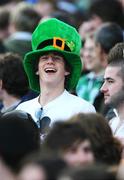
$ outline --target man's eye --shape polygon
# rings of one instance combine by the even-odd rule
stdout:
[[[49,57],[45,56],[40,57],[43,59],[47,59]]]
[[[91,150],[92,152],[91,147],[85,147],[84,150],[86,152],[91,152]]]
[[[48,58],[48,56],[43,56],[39,59],[43,60],[47,60]]]
[[[61,60],[62,58],[58,56],[54,56],[54,60]]]
[[[109,85],[110,84],[114,82],[113,80],[108,80]]]
[[[77,150],[77,148],[75,147],[71,147],[70,150],[71,153],[75,153]]]

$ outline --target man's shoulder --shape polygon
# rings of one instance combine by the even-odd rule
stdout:
[[[69,103],[74,105],[75,106],[79,107],[83,109],[83,108],[86,109],[88,110],[86,111],[89,111],[96,112],[95,107],[89,102],[75,95],[69,93],[68,96],[70,99],[69,98]]]
[[[80,102],[78,103],[82,103],[91,104],[89,102],[82,98],[76,95],[69,93],[68,94],[68,98],[69,96],[70,100]]]
[[[23,109],[24,107],[24,109],[28,107],[28,108],[31,107],[35,106],[38,102],[38,97],[34,98],[30,100],[28,100],[19,104],[16,109],[19,110]]]

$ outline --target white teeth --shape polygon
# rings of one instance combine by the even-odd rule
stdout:
[[[44,70],[56,70],[52,68],[51,68],[47,68]]]
[[[47,68],[46,67],[45,72],[56,72],[57,70],[53,68]]]

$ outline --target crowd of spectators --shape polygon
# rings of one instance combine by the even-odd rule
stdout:
[[[20,0],[5,0],[0,2],[0,180],[103,180],[124,180],[124,111],[123,107],[124,103],[124,0]]]

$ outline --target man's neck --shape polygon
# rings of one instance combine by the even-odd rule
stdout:
[[[120,120],[124,120],[124,104],[121,104],[121,106],[117,108],[117,112],[120,119]]]
[[[101,68],[97,69],[94,70],[95,76],[100,76],[104,75],[104,69],[99,69]]]
[[[13,105],[14,104],[15,104],[21,100],[21,99],[11,95],[7,94],[5,95],[4,96],[3,102],[2,100],[5,110],[6,109],[7,109]]]
[[[58,97],[59,96],[64,92],[64,88],[59,88],[53,87],[55,88],[43,88],[41,89],[41,93],[39,99],[39,103],[40,101],[41,106],[45,106],[47,104],[51,101]]]

